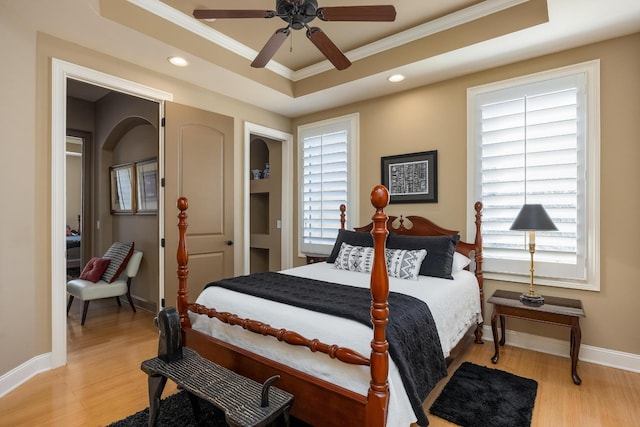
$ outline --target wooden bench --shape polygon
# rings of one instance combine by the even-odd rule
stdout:
[[[160,398],[168,378],[174,381],[178,386],[188,392],[195,415],[199,415],[198,397],[211,403],[216,407],[224,411],[227,424],[233,427],[265,426],[282,417],[286,426],[289,426],[289,409],[293,402],[293,395],[270,385],[280,377],[275,376],[266,380],[264,384],[260,384],[203,358],[197,352],[187,347],[183,347],[183,358],[168,363],[158,357],[142,362],[141,369],[148,375],[149,395],[149,426],[156,426],[160,408]]]

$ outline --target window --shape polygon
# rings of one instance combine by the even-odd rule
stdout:
[[[301,254],[314,255],[328,255],[335,241],[340,225],[340,205],[345,204],[348,210],[347,221],[358,219],[358,172],[357,168],[358,128],[358,113],[325,121],[305,125],[298,127],[299,151],[299,183],[300,215],[299,246]]]
[[[599,291],[599,61],[586,63],[469,89],[468,94],[468,125],[469,201],[481,200],[483,204],[483,252],[486,277],[503,280],[528,282],[530,257],[524,232],[511,231],[510,226],[524,203],[541,203],[559,229],[552,232],[536,231],[535,273],[536,283]]]

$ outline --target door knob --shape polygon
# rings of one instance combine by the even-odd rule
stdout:
[[[227,240],[225,243],[229,246],[232,246],[233,245],[233,241],[231,240]]]

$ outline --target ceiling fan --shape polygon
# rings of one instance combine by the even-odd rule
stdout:
[[[257,68],[265,67],[290,34],[290,29],[298,30],[307,28],[306,36],[339,71],[345,69],[352,65],[350,61],[320,28],[308,26],[309,22],[317,18],[323,21],[353,21],[390,22],[395,20],[396,14],[394,6],[390,5],[318,7],[317,0],[276,0],[276,10],[233,10],[199,9],[194,10],[193,16],[198,19],[256,18],[268,18],[279,17],[287,23],[287,27],[279,29],[273,34],[253,61],[250,66]]]

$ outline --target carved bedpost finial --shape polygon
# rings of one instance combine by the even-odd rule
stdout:
[[[188,199],[185,197],[180,197],[177,202],[177,206],[180,211],[182,212],[188,210]]]
[[[345,204],[341,204],[339,208],[340,210],[340,217],[341,229],[345,229],[346,225],[346,216],[345,214],[346,210],[346,206]]]
[[[186,211],[188,208],[188,199],[184,197],[180,197],[177,202],[177,206],[180,211],[178,218],[179,239],[178,243],[177,256],[178,269],[177,270],[178,281],[177,308],[180,315],[180,322],[183,327],[190,327],[190,323],[187,310],[188,298],[187,280],[189,271],[188,268],[188,252],[186,243],[187,215]]]
[[[368,392],[368,406],[365,425],[370,426],[384,425],[386,419],[389,397],[388,373],[389,367],[388,342],[386,338],[386,329],[389,313],[388,304],[389,284],[385,258],[385,244],[388,233],[387,226],[387,216],[382,209],[389,204],[389,192],[383,185],[377,185],[371,193],[371,203],[377,209],[372,218],[373,222],[373,228],[371,232],[374,242],[374,260],[371,275],[371,293],[372,297],[371,312],[371,318],[374,330],[374,336],[371,342],[371,355],[370,360],[371,380]]]
[[[374,187],[371,193],[371,202],[374,207],[378,210],[385,208],[389,202],[389,193],[386,187],[382,185],[378,185]]]

